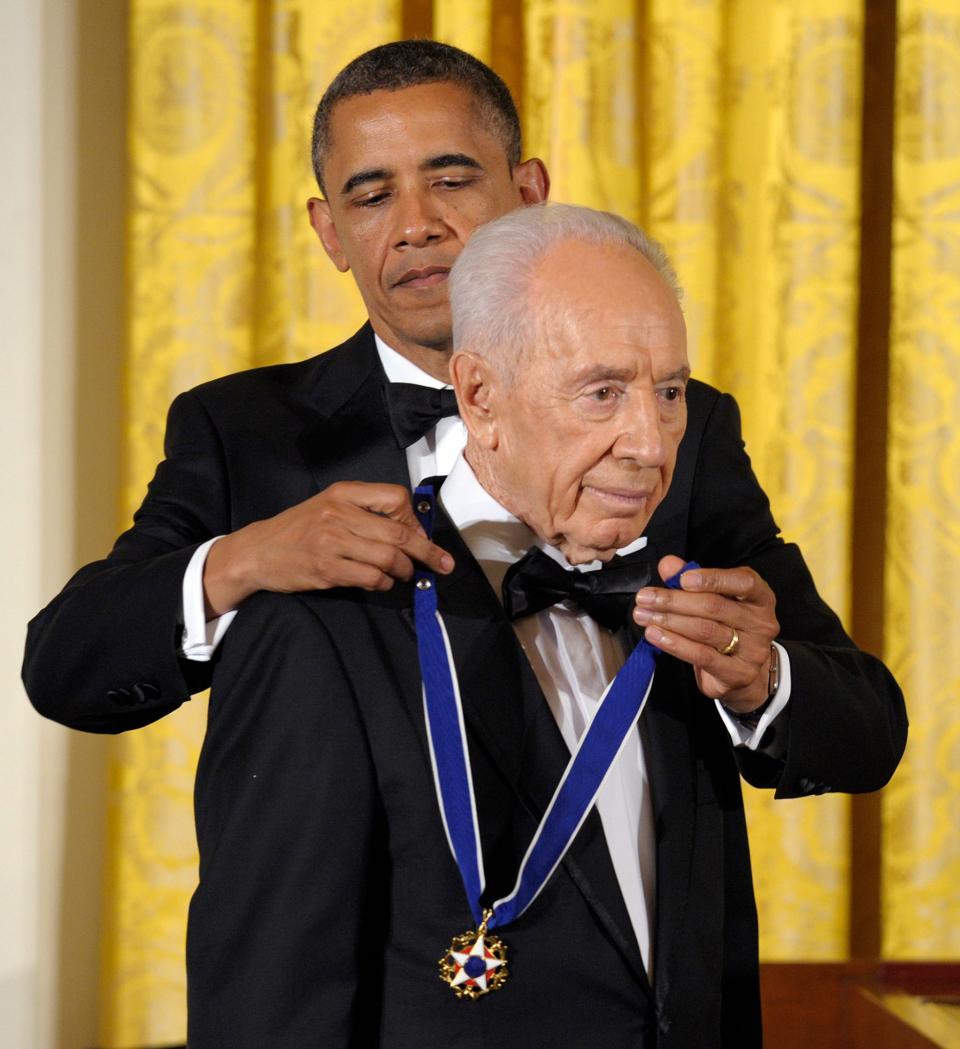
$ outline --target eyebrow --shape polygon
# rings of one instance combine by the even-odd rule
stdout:
[[[656,383],[675,381],[681,381],[685,382],[689,380],[691,373],[691,369],[686,366],[670,374],[656,380]]]
[[[382,181],[391,177],[393,173],[389,169],[381,168],[374,168],[360,171],[350,176],[344,184],[340,191],[340,195],[347,195],[359,186],[363,185],[369,182]]]
[[[630,380],[634,374],[633,370],[615,368],[602,364],[586,368],[576,376],[576,382],[583,384],[602,380],[626,382]],[[656,379],[655,384],[674,381],[681,381],[686,382],[690,376],[690,367],[683,367],[670,374]]]
[[[612,367],[602,364],[587,367],[576,375],[576,383],[585,384],[601,380],[628,382],[634,374],[633,370]]]
[[[436,156],[428,159],[419,166],[421,171],[430,171],[450,167],[466,167],[477,170],[483,170],[482,166],[478,160],[464,153],[450,153]]]
[[[482,171],[483,167],[478,160],[464,153],[447,153],[431,157],[422,162],[419,166],[419,171],[434,171],[452,167],[465,167]],[[359,187],[372,182],[385,181],[395,176],[395,172],[387,168],[372,168],[359,171],[349,177],[340,190],[340,195],[344,196],[349,194]]]

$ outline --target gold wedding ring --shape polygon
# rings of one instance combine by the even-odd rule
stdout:
[[[726,656],[731,656],[735,654],[739,646],[740,641],[738,632],[736,628],[732,628],[733,632],[730,642],[722,649],[719,649],[719,654]]]

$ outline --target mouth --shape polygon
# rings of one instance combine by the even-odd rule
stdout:
[[[451,267],[439,266],[429,266],[421,269],[411,269],[402,274],[391,286],[395,289],[399,288],[410,290],[429,288],[446,282]]]
[[[594,485],[584,484],[583,491],[591,495],[608,508],[628,513],[643,510],[648,504],[653,493],[647,489],[638,491],[633,489],[599,487]]]

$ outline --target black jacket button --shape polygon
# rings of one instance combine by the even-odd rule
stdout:
[[[154,685],[147,683],[142,684],[135,684],[131,687],[134,699],[138,704],[143,704],[159,696],[159,691]]]

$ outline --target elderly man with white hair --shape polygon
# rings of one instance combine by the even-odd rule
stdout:
[[[756,919],[739,774],[786,797],[810,793],[808,782],[843,791],[875,790],[889,778],[902,752],[906,725],[900,692],[881,663],[856,649],[826,609],[809,608],[802,647],[779,635],[772,589],[749,569],[711,572],[647,547],[643,529],[669,489],[685,424],[689,364],[676,282],[663,250],[622,219],[581,208],[555,206],[517,210],[475,232],[450,277],[456,348],[450,369],[469,443],[448,477],[422,485],[413,500],[423,527],[457,562],[449,577],[422,569],[387,593],[339,590],[291,595],[257,593],[242,605],[219,653],[196,795],[202,877],[191,907],[188,947],[190,1049],[455,1046],[747,1049],[761,1045]],[[781,679],[769,688],[771,643],[776,637]],[[791,675],[804,677],[792,700]]]

